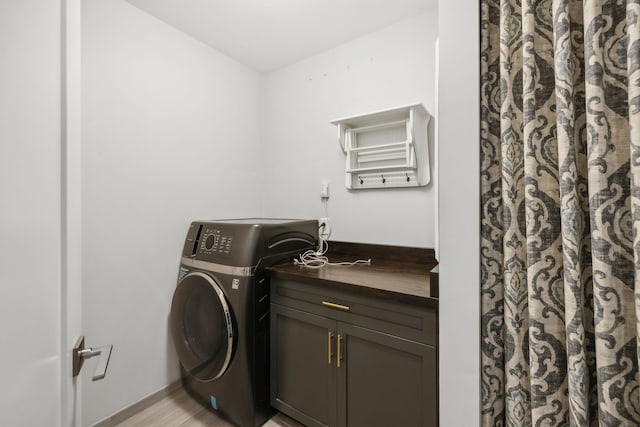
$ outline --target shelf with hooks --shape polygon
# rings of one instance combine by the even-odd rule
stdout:
[[[430,178],[428,147],[428,125],[430,117],[425,107],[418,103],[330,121],[338,127],[340,145],[346,155],[346,186],[350,189],[413,187],[428,185]]]

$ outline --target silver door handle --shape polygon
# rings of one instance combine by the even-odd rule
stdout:
[[[79,373],[82,367],[84,360],[96,356],[100,356],[95,372],[92,378],[93,381],[99,380],[105,377],[113,345],[108,345],[99,347],[89,348],[84,348],[84,336],[80,336],[76,342],[76,344],[73,349],[73,376],[76,377]]]

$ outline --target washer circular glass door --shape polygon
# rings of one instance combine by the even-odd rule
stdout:
[[[230,307],[222,290],[213,278],[203,272],[195,272],[186,275],[179,283],[173,297],[171,309],[171,327],[174,341],[181,364],[187,373],[192,377],[201,381],[212,381],[222,376],[228,367],[233,353],[234,339],[234,332],[232,314]]]

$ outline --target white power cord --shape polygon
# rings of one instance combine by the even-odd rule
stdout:
[[[319,235],[319,245],[317,250],[309,250],[300,255],[298,259],[294,259],[294,264],[316,269],[321,268],[327,265],[348,267],[360,264],[371,264],[371,259],[365,260],[358,260],[351,262],[330,262],[327,256],[325,255],[328,250],[328,239],[331,233],[331,230],[328,224],[324,223],[319,225],[320,230]],[[328,233],[325,234],[325,229],[329,229]]]

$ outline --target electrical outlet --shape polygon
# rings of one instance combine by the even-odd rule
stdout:
[[[325,181],[323,181],[321,182],[320,191],[320,197],[323,199],[328,199],[329,197],[329,182]]]
[[[324,217],[319,219],[319,237],[323,239],[328,239],[331,233],[331,228],[329,220],[329,218]]]

